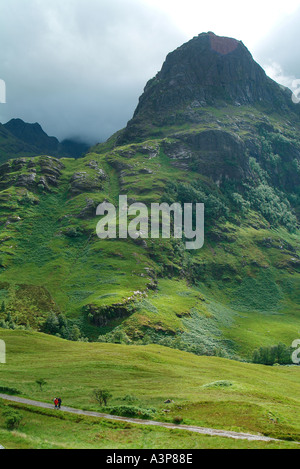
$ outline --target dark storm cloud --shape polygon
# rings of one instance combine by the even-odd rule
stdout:
[[[146,81],[156,74],[168,52],[182,44],[186,39],[163,13],[143,4],[140,0],[0,0],[0,78],[5,80],[7,88],[7,104],[0,106],[0,121],[4,122],[14,117],[19,117],[29,122],[39,122],[46,132],[59,138],[79,136],[92,142],[103,140],[125,125],[131,117]]]

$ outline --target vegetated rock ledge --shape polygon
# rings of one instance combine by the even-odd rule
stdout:
[[[91,304],[85,306],[84,311],[87,315],[90,322],[94,325],[98,327],[104,327],[109,325],[111,321],[126,318],[133,314],[136,311],[132,302],[125,302],[111,305],[103,306],[98,306]]]
[[[106,179],[106,175],[103,170],[96,171],[94,176],[89,175],[88,173],[83,171],[75,173],[72,177],[71,182],[71,194],[75,195],[86,192],[98,191],[102,190],[102,182]]]
[[[64,166],[58,159],[47,156],[42,156],[34,159],[19,158],[8,162],[0,166],[0,187],[2,190],[13,185],[26,188],[30,190],[40,188],[49,192],[51,192],[50,186],[57,187],[62,173],[61,172]],[[25,170],[29,171],[25,173],[20,172]]]

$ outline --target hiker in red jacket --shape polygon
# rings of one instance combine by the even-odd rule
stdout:
[[[59,402],[57,398],[55,398],[54,401],[55,408],[59,408],[58,407]]]

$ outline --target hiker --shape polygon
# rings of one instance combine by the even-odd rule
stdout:
[[[56,398],[54,399],[54,403],[56,410],[58,408],[58,404],[59,404],[58,398]]]
[[[61,408],[61,404],[62,402],[61,398],[58,398],[58,408],[60,409]]]

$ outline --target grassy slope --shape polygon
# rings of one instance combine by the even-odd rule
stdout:
[[[0,385],[18,388],[23,396],[51,403],[54,395],[60,394],[63,399],[63,404],[88,410],[99,410],[91,395],[93,389],[97,387],[110,389],[113,394],[112,405],[120,405],[124,396],[130,394],[138,398],[139,406],[145,408],[154,407],[158,410],[154,417],[158,420],[170,420],[179,414],[183,419],[183,423],[190,423],[217,428],[239,431],[258,432],[279,438],[300,440],[299,367],[268,367],[248,364],[212,357],[200,357],[158,346],[129,346],[106,344],[73,343],[38,333],[0,330],[0,338],[6,341],[7,349],[7,364],[0,367]],[[29,415],[26,410],[25,415],[29,422],[23,430],[33,437],[35,432],[32,428],[40,417]],[[186,435],[181,447],[190,447],[191,441],[198,442],[205,447],[211,443],[205,438],[193,436],[190,440]],[[138,445],[150,446],[145,434],[140,428]],[[44,378],[48,383],[41,392],[35,382],[39,378]],[[132,447],[128,438],[127,442],[117,438],[116,445]],[[218,440],[213,444],[230,447],[231,443]],[[44,437],[30,444],[42,445],[43,438],[48,439],[47,430]],[[167,443],[177,445],[179,441],[170,439],[164,433]],[[87,441],[81,437],[77,440],[77,445],[88,445]],[[53,432],[58,431],[59,424],[52,418]],[[176,402],[170,406],[165,406],[164,401],[169,398]],[[75,423],[70,416],[66,424],[70,429]],[[215,381],[227,381],[227,386],[217,386]],[[96,442],[104,447],[108,444],[105,440]],[[69,445],[71,440],[66,436],[63,440]],[[154,437],[155,444],[159,445],[157,433]],[[161,412],[167,407],[171,409],[170,413]],[[256,445],[248,443],[249,448]]]
[[[290,442],[252,442],[200,435],[178,430],[172,430],[156,427],[139,426],[112,421],[74,416],[67,414],[57,416],[54,411],[35,410],[17,405],[9,405],[9,407],[21,413],[23,418],[22,425],[19,430],[9,431],[1,428],[4,421],[0,413],[0,443],[7,449],[127,449],[178,449],[271,449],[298,449],[298,444]]]

